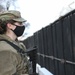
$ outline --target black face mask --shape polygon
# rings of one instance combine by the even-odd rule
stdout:
[[[15,26],[17,27],[13,30],[12,30],[16,35],[18,37],[22,35],[25,29],[25,26]]]

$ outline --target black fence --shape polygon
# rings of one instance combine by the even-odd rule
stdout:
[[[24,39],[24,43],[28,49],[29,48],[36,46],[37,48],[37,63],[41,65],[41,66],[46,68],[47,69],[55,75],[75,75],[75,10],[74,10],[70,12],[69,13],[62,17],[61,17],[53,23],[38,31],[33,34],[35,35],[28,37],[25,41]]]

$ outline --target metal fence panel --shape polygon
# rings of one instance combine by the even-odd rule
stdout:
[[[43,28],[35,33],[34,34],[34,35],[28,38],[24,41],[24,44],[26,44],[27,48],[35,46],[37,46],[38,49],[37,52],[38,59],[37,62],[39,64],[43,67],[45,67],[51,72],[55,75],[75,75],[75,10],[62,17],[60,19],[49,25],[44,28]]]

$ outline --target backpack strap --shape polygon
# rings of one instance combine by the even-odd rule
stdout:
[[[5,41],[9,44],[14,48],[18,51],[16,52],[23,53],[21,54],[28,53],[26,52],[22,49],[16,45],[9,41],[5,39],[0,39],[0,41]]]

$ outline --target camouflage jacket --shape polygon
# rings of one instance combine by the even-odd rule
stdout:
[[[29,75],[28,72],[28,63],[27,56],[26,55],[22,55],[21,57],[20,52],[19,54],[15,48],[14,48],[9,44],[5,41],[0,41],[0,75],[23,75],[21,74],[25,75]],[[5,39],[13,43],[18,46],[24,50],[26,50],[25,46],[21,43],[19,41],[15,41],[11,40],[8,36],[4,35],[0,35],[0,39]]]

